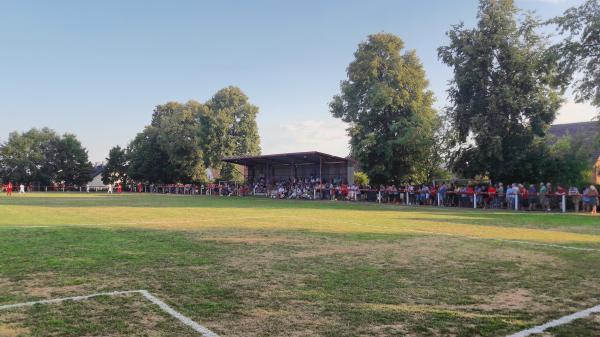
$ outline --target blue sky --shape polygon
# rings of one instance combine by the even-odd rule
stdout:
[[[339,91],[339,84],[358,44],[371,33],[388,32],[399,35],[405,42],[406,48],[416,50],[424,65],[439,108],[445,104],[445,91],[452,72],[437,60],[436,47],[446,43],[445,33],[451,25],[463,21],[470,27],[475,23],[477,0],[445,1],[438,0],[408,1],[39,1],[0,1],[0,141],[5,141],[10,131],[48,126],[58,131],[76,133],[88,150],[92,161],[102,161],[113,145],[126,145],[149,121],[154,106],[168,101],[206,100],[220,88],[230,85],[239,86],[260,109],[258,120],[264,153],[304,150],[319,150],[341,155],[347,154],[347,139],[342,123],[330,117],[328,106],[331,97]],[[521,0],[516,3],[520,8],[535,10],[540,17],[547,18],[561,13],[581,0]],[[593,117],[595,111],[591,107],[568,102],[561,111],[558,122],[584,121]]]

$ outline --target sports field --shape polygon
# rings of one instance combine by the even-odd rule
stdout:
[[[144,289],[190,319],[223,336],[506,336],[600,304],[600,218],[585,215],[525,213],[406,207],[336,202],[306,202],[245,198],[219,198],[153,195],[72,194],[29,194],[25,196],[0,197],[0,305],[115,291]],[[196,332],[137,293],[109,296],[0,310],[0,336],[201,336]],[[600,314],[594,314],[534,336],[600,336]]]

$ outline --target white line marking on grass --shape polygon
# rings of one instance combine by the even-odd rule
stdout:
[[[538,326],[525,330],[516,333],[506,337],[526,337],[535,334],[543,333],[547,329],[563,325],[570,323],[575,320],[587,317],[594,313],[600,313],[600,305],[594,307],[574,313],[575,314],[568,315]]]
[[[129,294],[134,293],[139,293],[138,289],[131,291],[116,291],[112,292],[98,293],[87,295],[70,297],[53,299],[36,301],[26,302],[14,304],[4,305],[0,306],[0,310],[10,309],[31,306],[38,304],[54,304],[70,300],[75,301],[79,301],[101,296],[112,296]]]
[[[140,290],[139,293],[143,295],[147,299],[153,303],[159,306],[161,309],[180,321],[184,324],[187,325],[204,336],[207,337],[220,337],[216,334],[205,327],[199,324],[175,310],[162,301],[151,294],[145,290]]]
[[[127,291],[119,291],[98,293],[87,295],[69,297],[45,300],[27,302],[5,305],[0,305],[0,310],[4,310],[32,306],[39,304],[55,304],[71,300],[72,301],[80,301],[102,296],[111,296],[131,294],[135,293],[140,294],[146,299],[156,305],[162,310],[205,337],[219,337],[218,335],[207,328],[199,324],[175,310],[161,300],[154,296],[146,290],[131,290]]]

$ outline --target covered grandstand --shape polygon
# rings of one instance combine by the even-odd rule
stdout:
[[[314,181],[344,183],[352,182],[354,174],[354,161],[350,159],[336,156],[316,151],[304,152],[252,156],[244,156],[228,157],[223,159],[224,162],[240,165],[245,167],[244,174],[247,183],[254,184],[262,181],[267,185],[273,185],[280,181],[299,180],[310,180]]]

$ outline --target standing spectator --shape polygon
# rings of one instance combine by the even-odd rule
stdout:
[[[344,200],[348,200],[348,196],[349,190],[348,192],[348,187],[344,182],[341,186],[340,191],[341,191],[341,195]]]
[[[19,194],[24,194],[25,192],[25,185],[21,183],[19,186]]]
[[[497,189],[491,184],[490,183],[487,190],[490,208],[492,208],[496,207],[496,197]]]
[[[585,187],[583,193],[582,199],[583,207],[583,211],[586,212],[590,211],[590,189],[589,187]]]
[[[443,206],[445,205],[445,201],[447,189],[447,187],[446,183],[443,183],[440,187],[438,192],[441,205]]]
[[[549,210],[548,193],[548,191],[546,186],[543,182],[541,183],[540,184],[539,197],[540,205],[543,210]]]
[[[568,191],[568,195],[571,196],[575,212],[578,213],[579,211],[581,199],[581,196],[577,187],[573,185],[573,186],[570,187]]]
[[[525,210],[525,208],[529,207],[529,198],[528,191],[524,186],[523,184],[519,184],[518,191],[520,203],[522,209]]]
[[[591,206],[591,214],[596,215],[597,213],[597,209],[599,202],[599,194],[595,186],[591,185],[589,189],[590,202]]]
[[[511,209],[515,209],[516,206],[515,201],[515,196],[517,195],[518,191],[517,187],[515,183],[514,183],[508,187],[506,191],[506,198],[507,206]]]
[[[502,201],[505,196],[505,189],[503,185],[504,184],[500,182],[498,185],[497,190],[497,199],[496,197],[497,207],[502,209],[503,205]]]
[[[529,202],[529,210],[532,211],[536,210],[538,201],[539,200],[539,196],[538,196],[535,184],[530,184],[528,192]]]
[[[551,183],[549,181],[546,185],[546,192],[547,196],[546,201],[546,208],[548,212],[550,212],[552,207],[552,202],[551,204],[553,192]]]
[[[12,196],[12,191],[13,187],[12,182],[9,181],[7,187],[6,186],[7,196]]]
[[[566,209],[566,198],[564,199],[565,203],[565,205],[563,205],[563,196],[566,195],[566,190],[561,186],[563,185],[558,185],[557,190],[555,194],[558,198],[561,211],[562,210],[564,206],[565,211]]]

